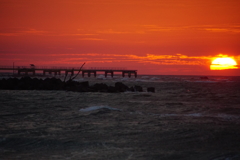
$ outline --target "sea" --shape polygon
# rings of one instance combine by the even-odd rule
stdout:
[[[80,75],[73,80],[76,81],[88,81],[90,85],[97,83],[104,83],[112,87],[117,82],[121,82],[130,87],[137,85],[143,87],[143,92],[106,93],[100,92],[79,92],[52,90],[45,91],[41,90],[0,90],[0,160],[17,159],[38,159],[36,160],[57,159],[122,160],[149,160],[158,159],[165,160],[240,160],[240,77],[228,76],[203,76],[161,75],[140,75],[137,77],[122,77],[120,74],[113,77],[106,77],[103,75],[97,75],[97,77],[81,77]],[[147,87],[155,87],[155,93],[147,92]],[[50,75],[45,77],[40,76],[36,77],[44,79],[54,77]],[[0,75],[0,78],[10,78],[10,75]],[[64,80],[64,75],[55,77]]]

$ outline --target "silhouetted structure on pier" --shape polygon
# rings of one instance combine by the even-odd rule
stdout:
[[[66,76],[67,75],[69,74],[74,75],[74,72],[78,72],[79,70],[79,68],[75,67],[37,67],[31,64],[29,67],[23,66],[15,66],[17,67],[9,66],[0,66],[0,71],[17,71],[17,74],[20,75],[28,75],[30,74],[34,76],[36,75],[36,72],[42,72],[42,75],[50,74],[54,73],[54,75],[61,75],[61,72],[64,72]],[[81,70],[82,74],[82,77],[84,77],[86,73],[88,77],[90,77],[92,73],[96,78],[98,72],[102,72],[105,74],[105,78],[106,77],[110,74],[112,78],[116,72],[121,73],[124,78],[126,74],[130,78],[133,74],[136,78],[137,76],[137,70],[129,70],[122,68],[105,68],[97,67],[93,67],[91,68],[84,68]]]

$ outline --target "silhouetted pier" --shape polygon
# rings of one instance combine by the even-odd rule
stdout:
[[[61,73],[64,73],[65,75],[69,75],[69,74],[73,76],[77,71],[78,73],[80,68],[74,67],[37,67],[32,65],[28,66],[0,66],[0,71],[12,71],[14,74],[16,70],[17,71],[17,75],[30,75],[35,76],[37,72],[42,75],[44,76],[47,75],[53,75],[51,74],[57,75],[61,75]],[[119,73],[123,76],[122,77],[128,76],[129,77],[133,76],[137,77],[137,70],[128,70],[124,68],[120,68],[114,67],[110,68],[104,67],[92,67],[88,68],[82,68],[81,73],[83,78],[86,74],[90,78],[92,74],[95,78],[99,72],[104,73],[104,74],[106,78],[109,74],[112,78],[114,75],[114,73]]]

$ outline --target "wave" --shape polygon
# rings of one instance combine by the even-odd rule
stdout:
[[[83,112],[89,112],[101,109],[106,109],[116,111],[122,111],[120,109],[114,108],[107,106],[90,106],[92,107],[83,108],[78,111]]]

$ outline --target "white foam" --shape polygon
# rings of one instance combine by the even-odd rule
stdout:
[[[215,117],[229,120],[235,119],[239,119],[240,117],[240,116],[235,115],[223,114],[217,114]]]
[[[84,78],[79,78],[77,79],[72,80],[78,82],[84,81]]]
[[[161,117],[166,117],[179,116],[178,114],[155,114],[153,115],[157,115]]]
[[[159,78],[155,77],[153,77],[149,80],[159,80]]]
[[[202,83],[216,83],[218,81],[212,81],[206,80],[208,81],[202,80],[204,81],[197,80],[199,81],[191,80],[185,80],[185,82],[189,82]]]
[[[98,75],[97,78],[99,80],[105,80],[106,79],[104,75]]]
[[[200,113],[192,113],[190,114],[184,114],[183,116],[196,117],[200,117],[204,116]]]
[[[114,75],[113,78],[115,79],[120,78],[120,76]]]
[[[143,76],[140,78],[145,79],[149,79],[149,76]]]
[[[110,107],[106,106],[93,106],[85,108],[78,110],[81,112],[88,112],[96,110],[103,109],[105,109],[103,108],[116,111],[120,111],[120,109]]]
[[[128,81],[130,79],[126,77],[125,77],[120,80],[122,81]]]

